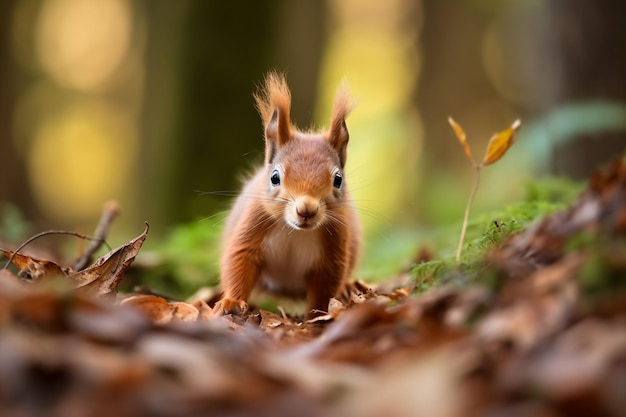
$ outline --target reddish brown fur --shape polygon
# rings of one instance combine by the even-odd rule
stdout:
[[[344,121],[350,110],[349,98],[346,87],[339,88],[335,101],[329,131],[320,133],[302,133],[292,126],[289,116],[291,96],[284,78],[276,73],[270,73],[261,92],[255,96],[258,110],[265,125],[266,154],[265,163],[245,185],[228,218],[225,231],[225,248],[221,262],[221,279],[224,298],[214,307],[217,313],[246,311],[248,297],[262,277],[266,286],[274,286],[276,291],[294,295],[307,294],[307,318],[327,309],[329,299],[334,296],[354,269],[360,245],[360,225],[348,193],[343,172],[349,135]],[[280,182],[277,186],[269,181],[274,172],[279,173]],[[339,189],[332,184],[338,174],[344,179]]]

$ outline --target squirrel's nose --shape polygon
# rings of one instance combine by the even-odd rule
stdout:
[[[303,220],[307,220],[313,217],[318,213],[319,207],[319,203],[308,198],[304,198],[297,201],[296,208],[296,212],[299,217]]]
[[[312,208],[300,208],[299,206],[296,210],[298,215],[299,216],[306,220],[307,219],[314,217],[317,213],[318,211],[318,207]]]

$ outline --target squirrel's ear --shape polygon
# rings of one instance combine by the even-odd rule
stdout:
[[[278,137],[278,111],[274,109],[272,116],[266,126],[265,131],[265,163],[270,164],[274,159],[278,146],[277,135]]]
[[[351,110],[352,106],[347,86],[344,82],[338,90],[335,99],[329,132],[328,135],[328,141],[339,156],[341,167],[343,168],[346,162],[347,152],[347,146],[349,139],[349,133],[346,125],[345,120]]]
[[[291,95],[284,77],[276,72],[270,72],[266,77],[264,84],[255,95],[256,105],[265,126],[266,156],[266,163],[270,163],[274,156],[277,148],[281,147],[289,141],[292,135],[292,130],[290,118],[290,113]]]
[[[345,166],[347,155],[347,146],[349,139],[349,133],[344,119],[333,121],[331,129],[329,132],[328,140],[333,148],[337,153],[339,157],[340,161],[341,169]]]
[[[291,137],[291,124],[289,116],[289,107],[284,108],[276,107],[273,111],[271,117],[267,123],[265,129],[265,134],[266,140],[270,140],[280,147],[287,143]]]

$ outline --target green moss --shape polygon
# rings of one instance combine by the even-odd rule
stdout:
[[[558,178],[548,178],[526,184],[526,198],[522,201],[509,205],[502,209],[476,215],[470,221],[467,229],[466,242],[463,247],[460,265],[456,265],[453,253],[454,240],[449,237],[453,236],[457,239],[461,229],[460,223],[441,230],[442,236],[436,238],[437,243],[446,242],[445,246],[437,246],[441,255],[438,259],[413,266],[411,278],[417,292],[445,283],[459,283],[474,282],[478,279],[491,288],[498,279],[485,260],[487,254],[501,244],[508,237],[528,227],[532,222],[540,220],[557,211],[564,209],[570,205],[583,188],[582,184]]]
[[[415,291],[421,293],[431,288],[440,281],[440,277],[446,265],[446,263],[442,260],[437,259],[420,263],[414,266],[411,272],[413,282],[415,289]]]
[[[462,251],[461,264],[472,264],[484,258],[487,252],[501,244],[507,237],[528,227],[530,223],[542,219],[551,214],[566,207],[566,204],[541,201],[524,201],[508,206],[504,209],[480,215],[468,224],[468,240]]]

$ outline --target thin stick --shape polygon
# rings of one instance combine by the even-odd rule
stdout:
[[[7,269],[11,263],[13,259],[19,252],[23,248],[35,240],[41,237],[48,235],[69,235],[89,240],[94,240],[94,238],[87,236],[81,234],[76,232],[61,230],[49,230],[47,231],[41,232],[31,237],[22,243],[11,255],[7,261],[2,269]]]
[[[461,253],[467,227],[470,209],[474,199],[477,190],[479,185],[480,175],[481,170],[482,166],[478,165],[479,166],[475,166],[476,172],[475,182],[468,201],[465,212],[462,228],[461,234],[456,253],[456,262],[460,264]]]
[[[120,207],[118,203],[114,201],[107,202],[103,209],[102,215],[94,233],[94,239],[83,255],[76,261],[74,269],[76,271],[81,271],[91,263],[93,256],[105,242],[108,231],[113,221],[120,212]]]

